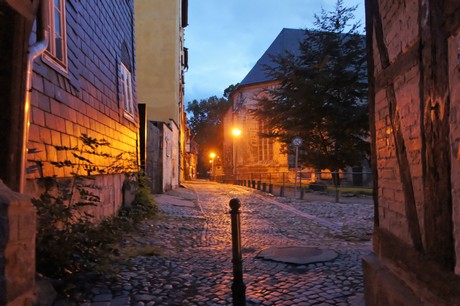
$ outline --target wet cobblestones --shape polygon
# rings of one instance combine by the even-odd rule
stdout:
[[[115,259],[112,264],[113,272],[97,277],[91,274],[82,276],[79,288],[73,292],[73,301],[58,300],[56,305],[116,306],[123,305],[133,306],[158,305],[232,305],[231,291],[232,277],[230,222],[228,202],[231,198],[238,197],[242,203],[241,213],[244,280],[246,287],[247,305],[362,305],[363,281],[360,258],[371,251],[370,234],[372,229],[373,205],[370,199],[354,203],[349,199],[343,204],[324,201],[292,200],[270,196],[245,187],[197,181],[187,183],[187,189],[180,188],[167,194],[192,201],[195,205],[176,205],[169,203],[159,203],[162,214],[159,218],[143,223],[138,232],[120,242],[125,248],[142,249],[153,248],[153,254]],[[258,252],[270,246],[282,246],[286,245],[315,246],[334,249],[339,255],[335,260],[329,262],[295,265],[257,258]]]

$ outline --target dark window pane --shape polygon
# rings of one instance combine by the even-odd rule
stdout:
[[[61,18],[60,20],[61,15],[60,15],[59,11],[55,10],[54,15],[54,27],[55,33],[59,35],[60,36],[62,32],[61,29]]]
[[[56,54],[55,53],[56,58],[62,61],[63,61],[63,56],[62,43],[62,39],[60,37],[56,36],[55,38],[55,42]]]

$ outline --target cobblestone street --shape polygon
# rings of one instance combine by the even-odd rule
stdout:
[[[108,274],[104,277],[85,280],[85,289],[77,294],[77,298],[88,301],[80,305],[92,306],[115,305],[231,305],[232,263],[229,200],[236,197],[241,201],[242,244],[244,277],[248,305],[363,305],[363,278],[360,258],[370,252],[373,215],[373,203],[371,198],[347,198],[336,204],[333,198],[306,195],[304,201],[276,197],[247,187],[220,184],[204,181],[191,181],[184,184],[185,188],[180,188],[156,197],[161,213],[157,219],[143,223],[139,232],[119,242],[126,247],[150,247],[156,251],[148,256],[136,256],[126,260],[116,260],[111,264],[116,274]],[[306,246],[333,250],[339,255],[332,261],[299,265],[272,261],[257,257],[261,251],[272,246]],[[56,305],[77,305],[59,300]]]

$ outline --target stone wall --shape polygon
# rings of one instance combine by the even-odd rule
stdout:
[[[31,305],[34,298],[35,270],[35,240],[36,212],[28,197],[10,190],[0,180],[0,289],[0,305]]]

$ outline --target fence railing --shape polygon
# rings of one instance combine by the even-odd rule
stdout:
[[[303,198],[303,194],[306,189],[317,191],[326,191],[328,187],[336,187],[337,198],[338,196],[338,187],[345,187],[368,188],[372,188],[372,179],[371,172],[354,172],[304,171],[300,172],[291,171],[287,172],[255,173],[243,173],[236,176],[215,176],[210,178],[221,183],[235,184],[249,187],[281,196],[290,196]]]
[[[289,186],[293,187],[294,185],[301,186],[305,186],[312,183],[319,184],[323,184],[327,186],[334,186],[338,184],[339,186],[362,187],[372,187],[372,177],[371,172],[351,172],[311,171],[304,171],[300,172],[291,171],[287,172],[270,172],[258,173],[254,172],[238,174],[237,176],[227,175],[216,176],[210,178],[213,180],[224,183],[235,183],[240,184],[256,182],[264,182],[268,184]],[[338,183],[335,181],[338,176]]]

